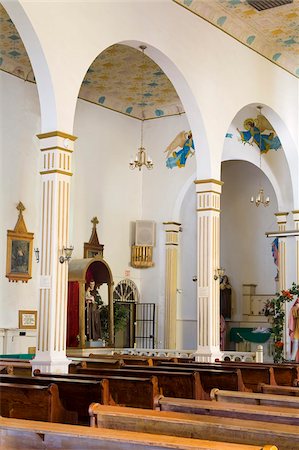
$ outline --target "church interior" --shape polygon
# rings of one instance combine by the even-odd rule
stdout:
[[[1,448],[124,448],[299,449],[298,415],[299,377],[299,184],[299,0],[182,0],[50,1],[5,0],[0,2],[0,89],[1,97],[0,198],[0,394]],[[35,411],[46,402],[47,415]],[[213,415],[210,427],[203,420]],[[269,417],[278,427],[274,434]],[[33,390],[33,382],[43,388]]]

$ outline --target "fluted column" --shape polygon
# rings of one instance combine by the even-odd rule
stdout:
[[[287,288],[286,283],[286,238],[284,237],[279,237],[279,242],[278,249],[279,255],[278,259],[279,281],[278,285],[279,287],[279,291],[280,291]],[[280,212],[275,214],[278,226],[278,230],[281,232],[286,230],[286,228],[288,212]]]
[[[299,283],[299,210],[294,210],[296,211],[292,211],[295,229],[296,230],[298,231],[298,234],[295,239],[296,239],[296,248],[295,252],[296,258],[296,264],[295,262],[296,268],[296,279],[295,281],[298,285]]]
[[[40,140],[42,153],[41,164],[42,193],[41,210],[40,277],[40,285],[38,315],[38,337],[36,357],[32,362],[33,369],[37,368],[44,372],[67,372],[69,362],[66,357],[66,332],[67,312],[68,262],[60,263],[59,258],[63,253],[63,247],[69,245],[69,221],[70,199],[71,159],[75,137],[58,131],[37,135]]]
[[[198,316],[197,329],[197,353],[196,360],[201,361],[213,361],[221,355],[220,350],[220,312],[219,289],[219,280],[214,279],[220,264],[220,196],[223,183],[217,180],[210,179],[195,181],[196,185],[197,201],[197,312]]]
[[[177,278],[178,256],[178,238],[181,224],[174,222],[165,222],[164,224],[166,235],[166,245],[165,290],[165,324],[164,329],[165,334],[164,338],[165,342],[164,346],[168,349],[176,349],[176,332],[177,310]]]

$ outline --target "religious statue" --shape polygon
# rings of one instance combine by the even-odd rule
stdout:
[[[297,298],[294,303],[290,310],[289,317],[288,325],[289,327],[289,333],[291,340],[291,360],[296,360],[294,361],[299,362],[299,298]]]
[[[98,287],[96,288],[94,280],[91,280],[88,285],[86,289],[85,296],[85,331],[86,337],[88,341],[98,340],[102,337],[101,328],[101,319],[100,315],[101,311],[101,307],[103,304],[99,291]]]
[[[230,319],[231,317],[231,285],[229,284],[229,280],[226,274],[221,278],[220,287],[220,307],[221,315],[222,315],[224,319]]]

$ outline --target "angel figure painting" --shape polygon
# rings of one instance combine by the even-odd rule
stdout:
[[[166,153],[166,167],[171,169],[175,167],[179,167],[180,168],[185,167],[186,162],[188,157],[193,156],[195,152],[193,139],[191,131],[185,132],[187,131],[181,131],[169,145],[164,152]]]
[[[237,128],[238,131],[241,137],[241,141],[245,144],[245,143],[249,143],[251,145],[256,144],[262,153],[266,153],[270,150],[277,150],[281,147],[281,143],[274,129],[266,117],[260,114],[255,119],[251,118],[246,119],[243,124],[245,130],[241,131]]]

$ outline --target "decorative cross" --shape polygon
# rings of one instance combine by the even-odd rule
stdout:
[[[98,217],[94,217],[91,221],[91,223],[92,223],[94,228],[96,228],[96,226],[99,222],[100,221],[96,218]]]
[[[19,202],[16,208],[19,212],[19,216],[22,216],[22,212],[26,209],[22,203],[23,202]]]

